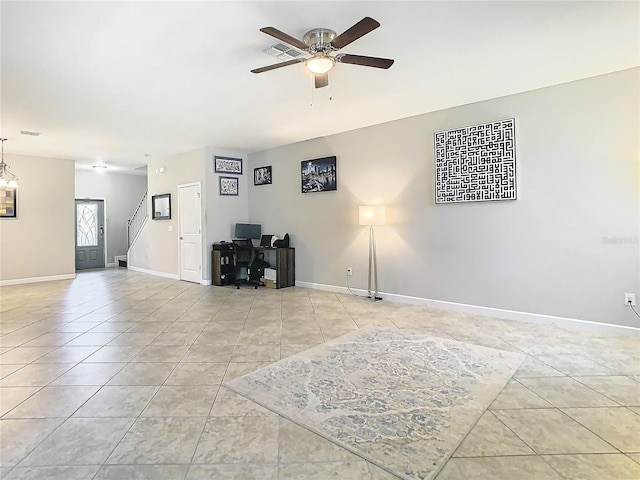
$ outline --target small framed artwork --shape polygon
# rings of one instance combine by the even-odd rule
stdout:
[[[254,168],[254,185],[266,185],[272,183],[272,166],[266,166],[262,167]]]
[[[301,187],[302,193],[318,192],[333,191],[337,190],[337,179],[336,156],[331,156],[301,162]]]
[[[17,188],[13,187],[2,187],[0,190],[0,218],[17,218]]]
[[[215,173],[222,173],[231,174],[242,175],[243,171],[242,159],[229,157],[215,156],[214,159],[214,169]]]
[[[166,220],[171,219],[171,194],[152,195],[152,219],[157,220]]]
[[[239,196],[238,189],[238,177],[228,177],[220,176],[219,179],[219,194],[222,196]]]

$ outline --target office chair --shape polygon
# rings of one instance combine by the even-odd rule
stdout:
[[[264,273],[264,253],[259,253],[254,256],[254,249],[250,239],[233,239],[235,255],[234,254],[235,270],[235,285],[238,290],[242,284],[253,286],[256,290],[260,286],[264,286],[260,279]],[[247,273],[245,277],[243,270]]]

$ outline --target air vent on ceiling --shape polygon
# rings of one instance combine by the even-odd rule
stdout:
[[[37,132],[22,130],[21,129],[20,134],[24,135],[33,136],[38,136],[42,134],[38,132]]]
[[[276,44],[271,46],[264,50],[263,51],[268,54],[284,61],[291,60],[299,57],[303,55],[303,52],[293,48],[285,44],[281,43]]]

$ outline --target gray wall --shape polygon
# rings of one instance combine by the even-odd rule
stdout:
[[[4,282],[25,279],[42,279],[61,276],[67,278],[75,276],[74,205],[74,161],[28,156],[5,154],[5,161],[19,178],[19,186],[17,196],[17,219],[0,219],[0,281]]]
[[[639,326],[638,319],[623,303],[623,292],[640,293],[640,235],[639,100],[639,69],[634,69],[436,112],[248,155],[250,168],[273,165],[273,185],[249,188],[249,217],[262,223],[264,233],[290,233],[297,251],[296,276],[298,281],[344,287],[346,266],[354,267],[352,286],[366,288],[367,256],[367,229],[357,225],[357,205],[378,203],[387,205],[389,225],[376,228],[381,292],[473,305],[623,325]],[[518,194],[517,201],[434,205],[433,132],[512,117],[516,119]],[[338,192],[300,194],[300,161],[330,155],[338,157]]]
[[[114,256],[122,256],[127,254],[127,220],[129,220],[147,188],[147,176],[106,172],[100,173],[83,170],[76,170],[75,177],[75,198],[82,198],[105,199],[105,209],[107,244],[106,263],[111,264],[115,262]]]

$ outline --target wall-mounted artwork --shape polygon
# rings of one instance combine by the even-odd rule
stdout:
[[[17,218],[17,188],[13,187],[0,187],[0,218]]]
[[[516,199],[516,170],[515,119],[506,119],[498,121],[434,133],[435,197],[435,204]]]
[[[222,196],[239,196],[238,181],[238,177],[225,177],[221,176],[219,179],[219,194]]]
[[[215,173],[219,173],[234,174],[241,175],[243,172],[242,159],[229,157],[215,156],[214,159],[214,169]]]
[[[160,220],[171,219],[171,194],[152,195],[152,219],[156,220]]]
[[[319,192],[332,191],[337,190],[337,179],[336,156],[331,156],[301,162],[301,185],[302,193]]]
[[[272,183],[272,168],[273,167],[269,166],[254,168],[254,185],[264,185]]]

